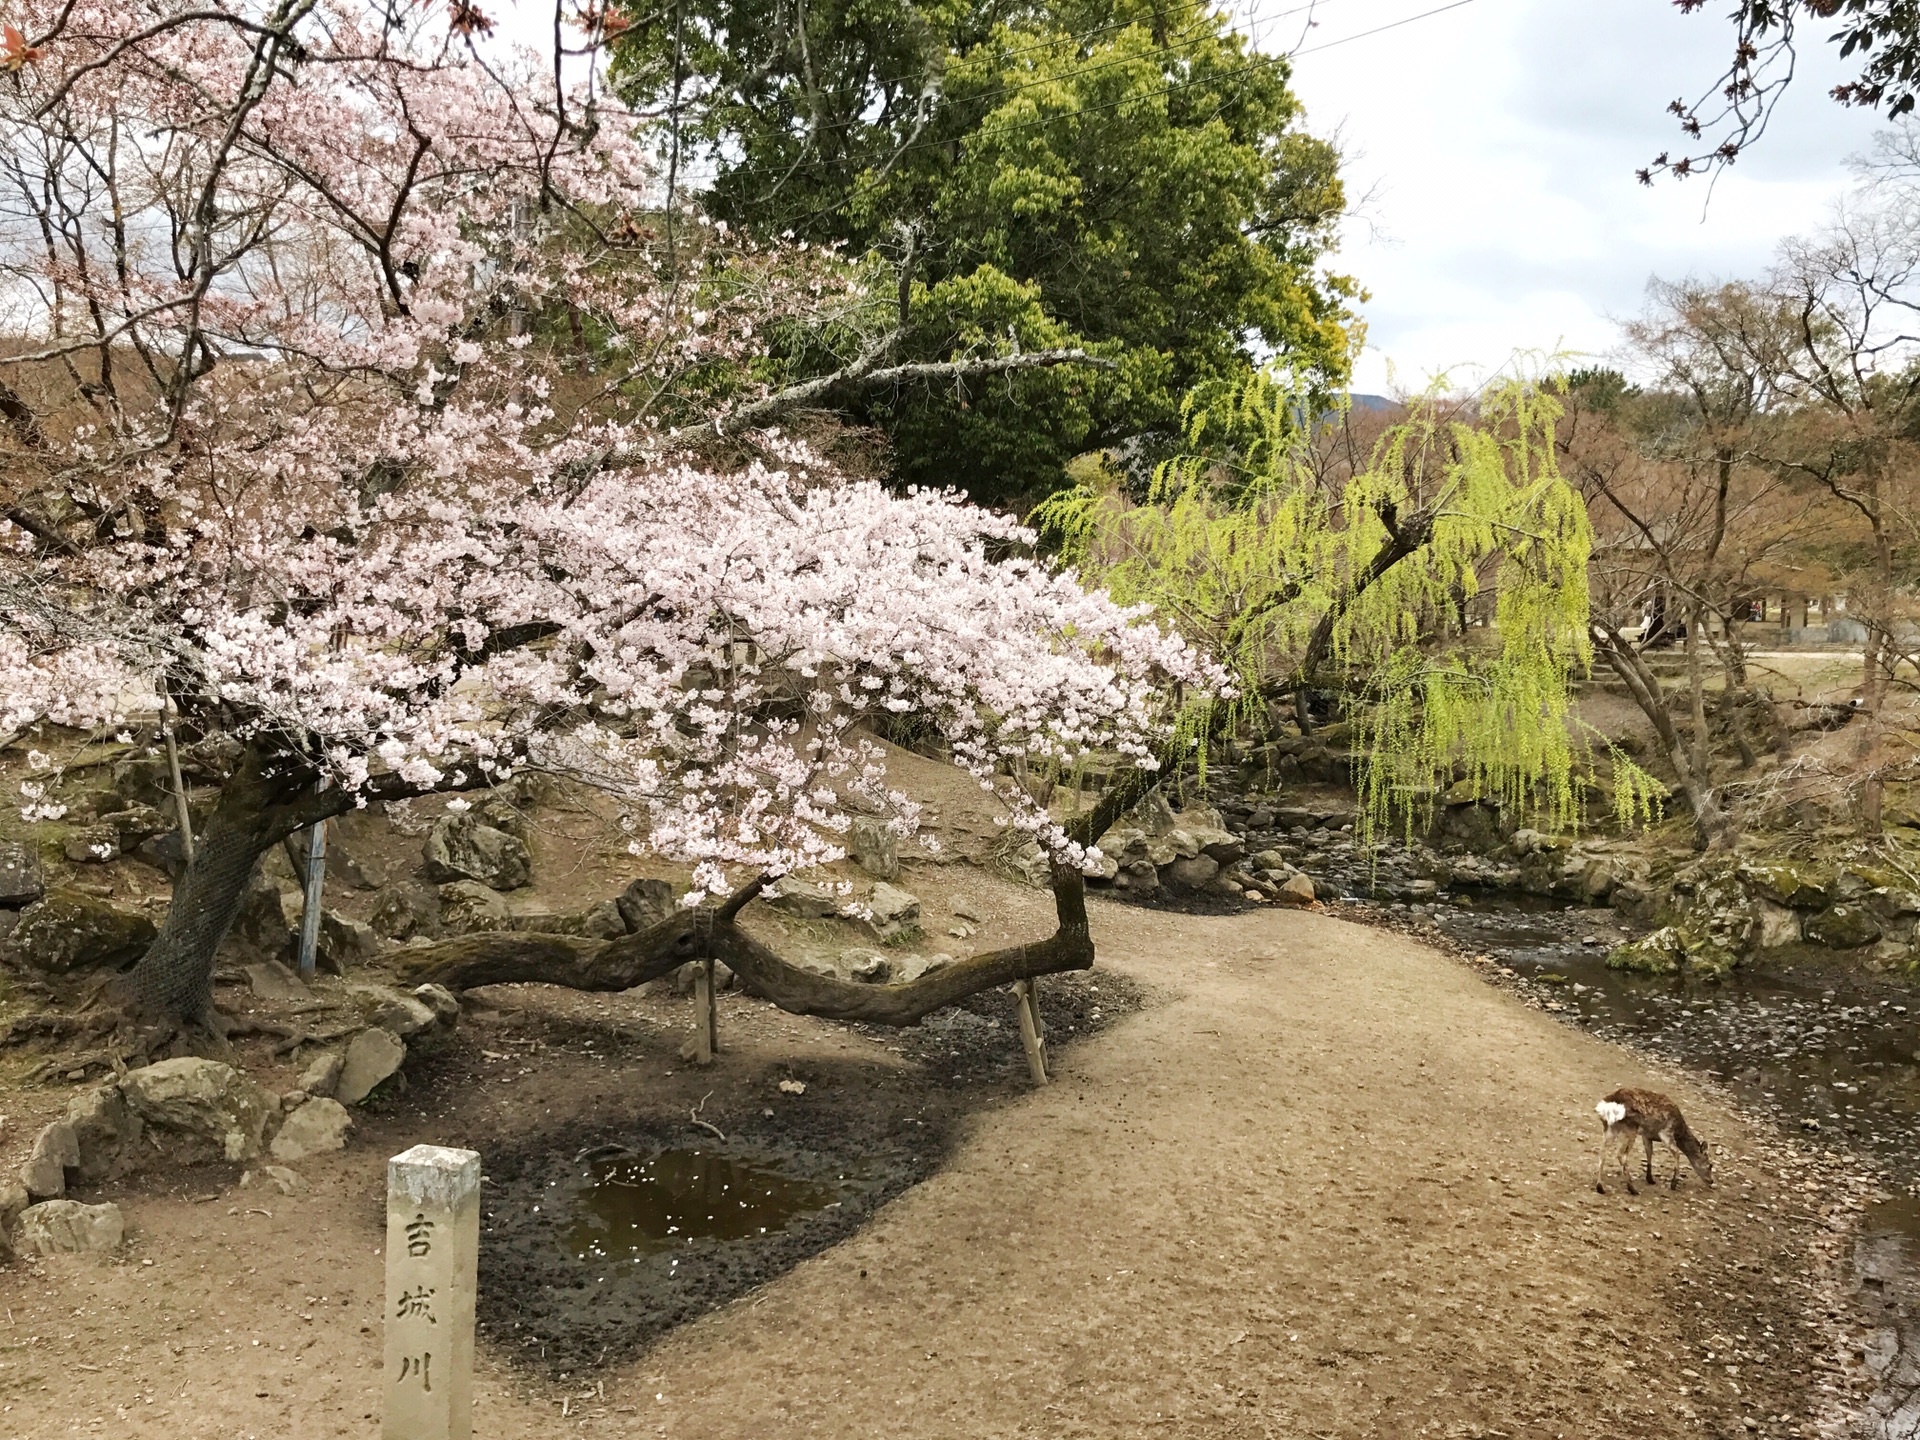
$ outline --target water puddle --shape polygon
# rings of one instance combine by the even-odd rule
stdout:
[[[856,1175],[840,1172],[829,1177],[804,1175],[794,1166],[728,1154],[712,1147],[664,1149],[649,1155],[618,1154],[594,1160],[574,1197],[567,1240],[575,1259],[587,1262],[629,1262],[685,1248],[703,1240],[729,1242],[758,1239],[783,1230],[802,1217],[839,1206],[865,1187]]]

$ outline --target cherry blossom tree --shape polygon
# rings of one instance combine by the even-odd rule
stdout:
[[[484,41],[487,19],[467,3],[30,0],[0,96],[0,300],[10,339],[0,370],[0,417],[8,426],[0,524],[0,735],[38,722],[114,726],[169,699],[227,772],[156,942],[114,989],[146,1049],[184,1027],[230,1032],[212,1004],[212,959],[262,853],[297,830],[370,801],[493,785],[530,765],[572,773],[622,796],[636,820],[636,845],[695,865],[693,904],[649,930],[612,942],[530,935],[472,936],[409,955],[417,970],[460,986],[510,978],[625,987],[682,964],[698,936],[787,1008],[904,1023],[985,985],[1092,963],[1078,868],[1088,839],[1055,823],[1044,805],[1050,782],[1102,752],[1148,767],[1177,706],[1223,677],[1172,634],[1032,558],[1018,526],[943,496],[850,483],[806,445],[767,428],[837,388],[911,380],[877,342],[841,374],[783,389],[760,361],[770,326],[888,324],[860,271],[816,250],[755,248],[707,224],[660,183],[647,122],[600,93],[592,21],[572,56],[519,56]],[[921,716],[1054,858],[1060,932],[898,987],[855,986],[806,974],[754,944],[731,923],[769,878],[838,857],[851,803],[879,804],[908,832],[913,807],[890,789],[864,726],[902,712]],[[981,359],[988,370],[1082,362],[1064,351]]]

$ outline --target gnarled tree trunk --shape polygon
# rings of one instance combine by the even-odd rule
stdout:
[[[737,913],[764,888],[765,880],[756,880],[719,906],[680,911],[641,931],[606,941],[559,935],[500,932],[473,935],[405,951],[399,958],[409,982],[434,982],[456,989],[511,982],[548,983],[581,990],[618,991],[658,978],[708,952],[727,962],[749,991],[792,1013],[897,1026],[915,1025],[925,1016],[977,992],[1037,976],[1091,968],[1095,957],[1085,905],[1084,879],[1076,869],[1056,864],[1051,875],[1059,925],[1049,937],[976,955],[910,981],[885,985],[855,983],[794,966],[738,928]]]
[[[315,792],[313,770],[298,762],[249,750],[220,791],[214,810],[175,889],[162,929],[135,967],[115,985],[118,997],[141,1019],[215,1029],[212,983],[215,953],[231,926],[260,857],[287,836],[344,808],[346,802],[340,791]]]

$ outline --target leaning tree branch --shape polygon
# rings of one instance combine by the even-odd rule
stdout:
[[[898,336],[872,348],[854,362],[833,373],[796,384],[740,408],[717,423],[723,435],[762,427],[793,411],[829,408],[834,401],[850,399],[863,392],[893,384],[958,381],[1064,365],[1082,365],[1099,369],[1115,369],[1115,362],[1074,347],[951,361],[878,364],[895,346]]]
[[[547,983],[580,990],[618,992],[660,977],[709,953],[728,964],[748,990],[790,1013],[905,1027],[972,994],[1023,979],[1091,968],[1095,954],[1087,918],[1083,877],[1071,867],[1055,865],[1052,883],[1058,917],[1056,932],[1042,939],[975,955],[911,981],[885,985],[862,984],[798,968],[741,930],[735,921],[740,908],[765,886],[762,878],[718,905],[679,911],[640,931],[608,941],[544,933],[496,932],[471,935],[406,951],[398,958],[409,983],[434,982],[459,990],[500,983]]]

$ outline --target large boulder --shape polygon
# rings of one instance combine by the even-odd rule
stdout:
[[[763,899],[775,909],[803,918],[828,918],[840,913],[843,902],[840,897],[822,886],[791,876],[785,876],[763,893]]]
[[[868,915],[867,924],[880,939],[894,939],[909,935],[918,930],[921,911],[920,900],[910,892],[885,882],[875,884],[863,903]]]
[[[15,1225],[12,1237],[14,1248],[22,1255],[41,1257],[111,1253],[119,1247],[124,1237],[124,1219],[117,1205],[86,1205],[67,1200],[50,1200],[24,1209]]]
[[[230,933],[242,944],[264,956],[277,959],[293,950],[302,917],[303,898],[298,888],[257,872],[252,878],[244,892]]]
[[[1802,928],[1807,942],[1832,949],[1847,950],[1863,948],[1880,940],[1884,932],[1881,924],[1865,905],[1844,903],[1835,905],[1807,917]]]
[[[436,1010],[420,998],[386,986],[357,983],[349,992],[354,1003],[367,1023],[389,1032],[397,1037],[408,1039],[433,1029],[440,1022]]]
[[[498,891],[511,891],[531,883],[531,860],[526,844],[516,836],[484,823],[471,814],[452,814],[435,821],[424,848],[428,878],[438,882],[476,881]]]
[[[174,828],[175,822],[153,806],[134,804],[99,816],[99,823],[115,831],[120,851],[131,854],[144,842]]]
[[[440,928],[453,936],[509,929],[513,918],[504,897],[485,885],[473,880],[461,880],[440,886],[439,906]]]
[[[62,843],[63,854],[68,861],[77,864],[96,864],[109,862],[118,858],[122,852],[118,832],[111,825],[97,823],[90,825],[75,826],[67,831]]]
[[[1669,926],[1660,928],[1638,939],[1615,947],[1608,955],[1606,961],[1608,968],[1646,975],[1671,975],[1679,973],[1686,963],[1687,951],[1685,942],[1677,928]]]
[[[84,1183],[97,1184],[114,1178],[132,1168],[141,1156],[140,1144],[145,1132],[145,1122],[130,1108],[118,1081],[111,1081],[75,1095],[69,1102],[65,1121],[73,1130],[77,1152],[77,1173]]]
[[[330,908],[322,908],[316,947],[320,963],[335,974],[344,974],[348,967],[367,964],[378,958],[383,946],[381,938],[371,926]]]
[[[1739,866],[1738,877],[1749,890],[1775,904],[1801,910],[1816,910],[1825,908],[1832,898],[1828,879],[1803,867],[1784,863],[1763,864],[1747,863]]]
[[[639,878],[631,882],[615,902],[616,908],[628,932],[637,932],[667,917],[676,906],[676,893],[672,885],[663,879]]]
[[[1212,882],[1220,873],[1219,863],[1209,856],[1203,854],[1175,860],[1165,868],[1164,877],[1169,884],[1177,888],[1189,890],[1200,890]]]
[[[17,909],[34,903],[45,895],[45,887],[41,866],[36,852],[29,846],[14,841],[0,841],[0,908]]]
[[[391,940],[402,941],[418,936],[431,936],[440,923],[441,905],[433,894],[413,885],[388,887],[371,915],[371,925],[376,933]],[[481,904],[497,906],[499,914],[505,915],[506,908],[497,895],[483,886],[473,887],[491,899]]]
[[[1295,873],[1285,880],[1271,895],[1277,903],[1297,907],[1313,906],[1317,898],[1313,881],[1305,874]]]
[[[142,954],[157,933],[154,923],[144,915],[72,890],[56,888],[20,913],[19,921],[0,945],[0,961],[25,968],[53,972],[68,972],[118,964]]]
[[[335,1098],[345,1105],[361,1104],[375,1088],[398,1072],[407,1054],[406,1044],[389,1030],[376,1026],[359,1032],[348,1045],[335,1089]]]
[[[347,1134],[353,1122],[345,1107],[333,1098],[311,1098],[290,1114],[271,1143],[270,1149],[273,1157],[291,1165],[316,1154],[338,1151],[345,1148]]]
[[[48,1198],[64,1195],[66,1186],[66,1169],[79,1167],[80,1157],[77,1140],[72,1125],[63,1120],[48,1124],[37,1137],[28,1160],[21,1173],[21,1183],[31,1197]]]
[[[858,865],[877,879],[890,881],[898,878],[900,870],[895,833],[883,821],[865,816],[853,818],[848,835],[847,847]]]
[[[129,1072],[118,1081],[129,1109],[151,1128],[187,1136],[207,1144],[222,1158],[229,1161],[253,1160],[261,1154],[268,1119],[278,1113],[278,1100],[234,1067],[193,1056],[164,1060]]]

